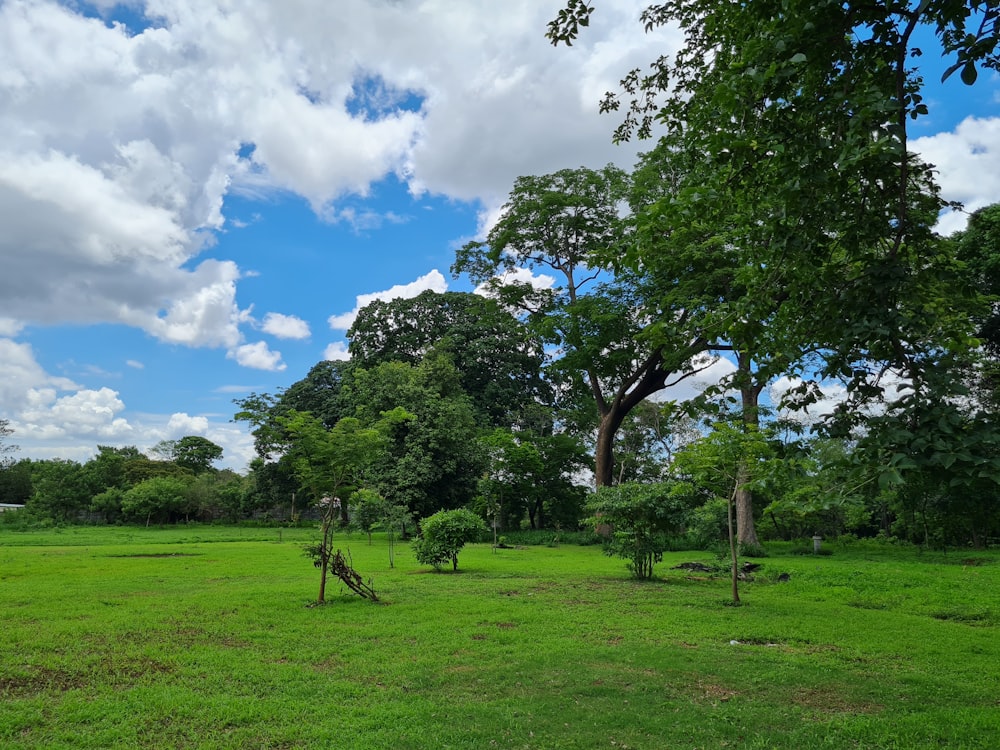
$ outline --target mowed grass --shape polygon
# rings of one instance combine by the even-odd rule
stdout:
[[[988,554],[919,555],[911,550],[857,546],[837,549],[832,557],[803,557],[772,551],[756,581],[743,586],[744,607],[727,606],[728,582],[668,568],[682,560],[712,560],[696,553],[671,553],[648,584],[630,580],[621,560],[604,557],[598,547],[536,547],[495,551],[475,544],[461,553],[459,573],[436,573],[416,564],[405,543],[398,546],[396,568],[390,570],[385,539],[339,536],[359,571],[371,578],[383,601],[377,605],[342,593],[338,582],[331,583],[328,606],[312,607],[318,575],[300,549],[315,533],[304,529],[184,527],[175,529],[81,528],[25,533],[0,531],[0,748],[1000,748],[1000,561]]]

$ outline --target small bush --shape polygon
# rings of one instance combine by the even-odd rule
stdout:
[[[439,570],[445,562],[451,559],[453,570],[457,570],[458,553],[466,543],[477,541],[488,533],[486,525],[481,517],[466,509],[440,511],[425,519],[421,524],[422,536],[410,543],[418,561],[423,564],[428,564]]]

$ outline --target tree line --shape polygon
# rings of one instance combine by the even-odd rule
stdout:
[[[303,379],[278,394],[254,394],[238,401],[236,418],[251,425],[258,455],[247,479],[256,507],[321,508],[326,529],[352,518],[352,496],[363,491],[414,519],[443,509],[470,508],[499,529],[575,527],[605,518],[650,540],[653,558],[668,538],[718,538],[731,529],[738,544],[754,549],[762,535],[878,534],[931,544],[987,544],[1000,534],[1000,433],[996,425],[1000,207],[974,212],[965,231],[945,239],[933,229],[944,208],[933,167],[908,149],[910,122],[926,114],[915,43],[921,27],[936,39],[963,86],[973,84],[980,69],[996,69],[999,10],[994,2],[839,2],[674,0],[649,6],[641,17],[646,29],[676,23],[686,42],[680,52],[628,73],[601,106],[623,116],[615,139],[646,138],[651,145],[632,169],[571,169],[516,179],[500,219],[485,238],[458,249],[452,272],[472,279],[480,293],[433,293],[367,306],[349,332],[350,361],[318,363]],[[733,362],[733,374],[684,405],[656,401],[666,386],[691,379],[720,356]],[[553,44],[571,43],[599,11],[582,0],[569,0],[547,31]],[[835,384],[844,395],[830,413],[821,410],[823,391]],[[787,385],[779,403],[767,402],[768,387],[781,378]],[[633,565],[647,571],[650,558],[638,556]]]

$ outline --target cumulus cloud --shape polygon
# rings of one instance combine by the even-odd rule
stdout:
[[[937,230],[946,235],[964,228],[969,213],[1000,200],[1000,171],[996,168],[1000,160],[1000,118],[979,118],[971,117],[962,121],[954,130],[916,139],[912,143],[912,149],[937,167],[939,181],[944,199],[962,202],[965,211],[947,211],[942,217]]]
[[[387,290],[357,296],[355,307],[351,311],[331,316],[328,320],[330,328],[334,330],[348,330],[353,324],[360,310],[375,300],[388,301],[395,299],[409,299],[417,296],[424,291],[431,290],[440,293],[446,292],[448,285],[446,280],[439,270],[435,269],[411,282],[406,284],[396,285]]]
[[[0,317],[0,336],[5,337],[14,337],[18,335],[24,326],[22,322],[10,318]]]
[[[307,339],[310,335],[310,330],[307,322],[297,317],[278,313],[268,313],[262,322],[261,330],[266,333],[282,339]]]
[[[127,415],[128,410],[118,391],[105,387],[93,389],[85,388],[68,378],[50,375],[38,364],[31,345],[0,337],[0,417],[8,419],[14,431],[12,442],[21,448],[17,456],[37,459],[56,458],[86,461],[96,453],[97,445],[134,445],[147,448],[164,439],[175,439],[191,434],[203,435],[224,448],[225,454],[220,465],[242,471],[254,456],[253,439],[242,426],[230,423],[228,417],[220,421],[215,417],[178,412],[171,415]]]
[[[350,355],[347,345],[343,342],[333,342],[327,346],[324,352],[323,359],[330,361],[349,361]]]
[[[281,360],[280,352],[271,351],[265,342],[255,342],[257,343],[240,345],[230,351],[229,356],[237,361],[241,366],[270,371],[283,371],[287,367]]]
[[[92,446],[95,441],[126,439],[132,432],[132,425],[119,415],[125,408],[117,392],[109,388],[87,389],[67,378],[49,375],[38,363],[30,345],[7,339],[0,339],[0,416],[9,419],[16,436],[18,444],[57,439],[90,440]]]
[[[125,322],[171,343],[232,349],[240,343],[236,328],[242,322],[231,293],[239,273],[235,265],[188,266],[224,223],[223,200],[232,190],[287,190],[304,197],[320,215],[368,228],[406,218],[335,205],[342,196],[367,196],[373,183],[396,174],[416,193],[427,191],[497,207],[517,175],[560,168],[586,160],[594,167],[613,159],[630,164],[635,152],[611,145],[612,120],[597,116],[597,100],[628,66],[645,62],[677,43],[670,31],[640,34],[637,18],[643,2],[629,0],[600,8],[588,33],[571,50],[552,48],[541,34],[553,10],[534,1],[441,3],[291,0],[279,5],[261,0],[231,4],[161,0],[132,3],[154,23],[139,33],[49,0],[12,0],[0,5],[0,125],[6,137],[0,152],[0,255],[5,267],[0,292],[11,318],[36,322]],[[109,1],[95,4],[104,13],[118,5]]]

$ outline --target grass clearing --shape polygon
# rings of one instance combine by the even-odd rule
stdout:
[[[0,646],[0,746],[7,748],[802,748],[992,748],[1000,746],[999,560],[988,554],[941,555],[856,544],[827,557],[801,557],[775,545],[756,581],[743,587],[746,607],[726,607],[727,581],[667,569],[680,561],[711,558],[693,553],[669,553],[652,583],[629,580],[622,561],[604,557],[596,546],[529,547],[496,551],[476,544],[459,554],[459,573],[435,573],[417,564],[403,544],[391,571],[385,540],[339,536],[361,574],[371,576],[383,604],[338,595],[338,581],[328,589],[329,605],[311,608],[319,579],[301,550],[309,529],[194,527],[165,529],[77,528],[28,533],[0,532],[0,607],[5,621]],[[788,583],[773,582],[781,571],[791,574]]]

